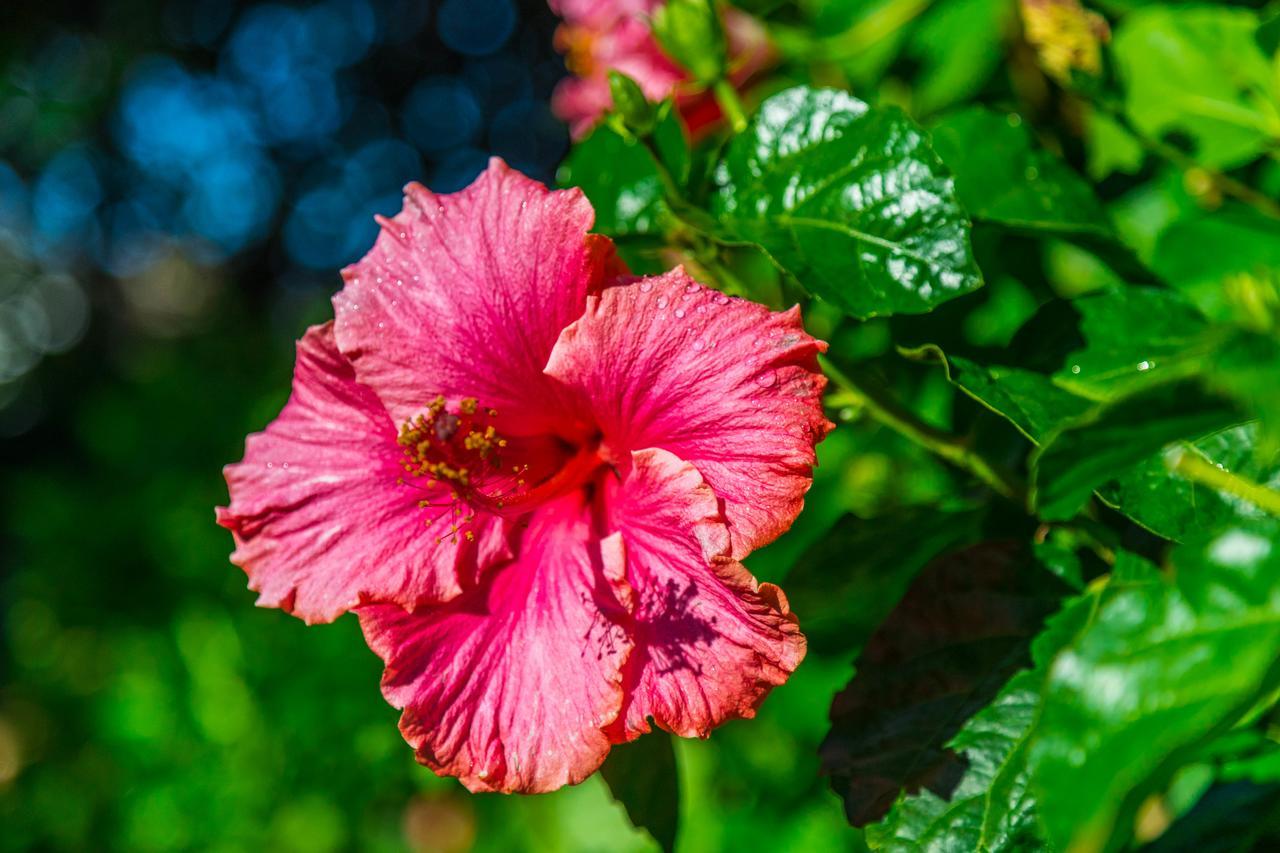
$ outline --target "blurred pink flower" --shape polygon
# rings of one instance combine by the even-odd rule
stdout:
[[[403,711],[401,729],[422,763],[477,790],[538,792],[581,781],[599,766],[611,746],[649,731],[648,719],[682,736],[704,736],[725,719],[750,716],[771,688],[785,680],[804,655],[804,640],[778,588],[757,582],[737,560],[789,528],[810,486],[815,444],[827,433],[816,354],[825,346],[804,333],[797,308],[784,313],[705,289],[679,269],[653,278],[629,278],[606,238],[587,234],[595,214],[579,191],[551,191],[495,160],[471,187],[443,197],[411,184],[402,213],[387,221],[371,253],[344,271],[345,287],[335,298],[336,320],[310,329],[299,343],[292,396],[275,422],[247,441],[245,459],[225,469],[232,501],[217,517],[235,535],[234,561],[245,569],[262,605],[280,607],[314,623],[356,608],[369,645],[385,660],[384,696]]]
[[[650,101],[660,101],[674,94],[679,111],[691,133],[696,137],[722,120],[722,112],[710,92],[685,86],[689,79],[687,73],[665,55],[651,31],[649,17],[664,0],[550,0],[551,9],[564,20],[556,33],[556,46],[565,56],[570,75],[557,86],[552,99],[552,110],[569,125],[574,138],[584,137],[612,104],[607,72],[614,69],[634,79]],[[755,18],[730,6],[721,12],[729,50],[732,84],[741,89],[750,79],[773,63],[775,55],[764,28]]]

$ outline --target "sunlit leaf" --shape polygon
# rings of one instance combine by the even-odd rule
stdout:
[[[1178,7],[1150,5],[1126,15],[1114,35],[1113,50],[1126,91],[1125,109],[1133,123],[1143,132],[1157,138],[1175,132],[1193,141],[1195,159],[1209,167],[1237,166],[1260,154],[1277,132],[1275,79],[1270,64],[1254,37],[1259,23],[1255,12],[1237,7],[1201,5]]]
[[[1193,751],[1242,718],[1261,698],[1270,696],[1280,682],[1280,534],[1275,523],[1256,523],[1228,529],[1175,551],[1172,571],[1158,583],[1125,590],[1101,605],[1092,623],[1053,660],[1028,760],[1043,822],[1052,843],[1085,853],[1118,848],[1133,834],[1135,816],[1151,794],[1161,791]]]
[[[956,198],[951,177],[931,149],[926,133],[897,109],[872,107],[841,91],[795,87],[764,100],[747,130],[731,142],[718,173],[713,208],[734,237],[763,246],[781,267],[809,291],[859,317],[900,313],[924,313],[941,303],[980,287],[983,281],[969,250],[969,221]]]

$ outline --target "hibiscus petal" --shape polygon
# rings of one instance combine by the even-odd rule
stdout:
[[[292,396],[277,419],[265,431],[248,437],[244,461],[224,468],[231,497],[230,506],[217,508],[218,523],[232,531],[237,545],[231,561],[245,569],[260,606],[279,607],[312,623],[330,621],[348,609],[367,601],[391,602],[407,607],[453,598],[481,567],[508,557],[504,520],[480,515],[468,527],[476,539],[470,543],[464,535],[447,535],[452,519],[448,511],[418,507],[424,493],[396,481],[403,475],[396,429],[373,392],[356,382],[351,366],[336,348],[331,323],[309,329],[298,344]]]
[[[803,332],[798,307],[781,313],[704,288],[678,268],[664,275],[620,284],[590,298],[584,316],[562,332],[546,370],[582,394],[614,453],[659,446],[694,464],[723,503],[736,560],[786,531],[803,506],[803,496],[811,484],[814,447],[833,426],[823,417],[821,397],[825,382],[815,358],[826,346]]]
[[[648,716],[660,726],[682,736],[707,736],[712,728],[731,718],[750,717],[772,688],[784,682],[805,655],[805,641],[781,591],[771,584],[758,584],[745,567],[727,557],[729,537],[714,494],[694,467],[664,450],[651,449],[634,452],[630,470],[608,499],[610,524],[622,532],[632,604],[636,647],[627,666],[627,704],[612,733],[617,740],[629,740],[649,730]]]
[[[601,765],[610,745],[602,729],[614,722],[622,704],[621,670],[632,646],[624,630],[621,554],[615,540],[592,539],[590,506],[579,492],[538,508],[521,542],[519,559],[488,574],[485,584],[446,605],[409,614],[391,606],[371,606],[358,610],[368,643],[386,664],[382,693],[393,706],[404,709],[399,727],[423,764],[442,774],[457,776],[471,791],[544,792],[583,780]]]
[[[623,269],[606,237],[587,234],[595,217],[590,204],[578,190],[554,191],[510,169],[496,157],[471,186],[453,195],[436,195],[416,183],[407,186],[405,208],[391,220],[380,219],[383,229],[369,255],[342,272],[347,284],[334,298],[337,344],[354,365],[360,381],[374,390],[399,425],[420,411],[438,394],[453,400],[471,397],[500,412],[502,432],[509,436],[556,432],[564,418],[560,388],[541,371],[561,329],[581,314],[587,294]]]

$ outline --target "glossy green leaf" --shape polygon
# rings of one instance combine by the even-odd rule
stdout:
[[[947,797],[964,774],[964,766],[945,745],[962,723],[989,702],[1011,676],[1030,661],[1029,641],[1067,590],[1056,578],[1035,566],[1027,549],[1014,543],[989,542],[938,558],[921,573],[898,605],[870,639],[857,662],[857,673],[848,687],[834,699],[831,712],[832,728],[821,748],[823,765],[854,826],[880,819],[903,791],[913,794],[924,788]]]
[[[1185,382],[1159,386],[1108,405],[1104,404],[1048,436],[1032,458],[1032,499],[1037,513],[1046,520],[1067,520],[1083,507],[1093,490],[1121,475],[1171,442],[1196,439],[1242,421],[1238,408],[1217,396],[1206,394],[1197,383]]]
[[[1114,36],[1113,50],[1126,90],[1125,108],[1131,121],[1143,132],[1157,138],[1173,132],[1191,139],[1196,160],[1210,167],[1236,166],[1255,158],[1280,132],[1276,110],[1276,84],[1271,66],[1254,38],[1259,21],[1252,10],[1219,6],[1172,7],[1160,5],[1139,9],[1124,17]]]
[[[964,754],[969,768],[948,800],[927,791],[898,801],[883,822],[867,827],[867,841],[874,850],[897,851],[1007,851],[1043,848],[1034,819],[1034,801],[1028,789],[1025,756],[1027,737],[1041,702],[1036,677],[1030,670],[1016,674],[991,704],[979,711],[950,742],[950,748]]]
[[[679,788],[676,761],[671,736],[660,730],[629,743],[615,745],[600,770],[614,798],[622,804],[634,825],[647,831],[665,852],[674,850],[679,820]]]
[[[947,359],[950,380],[980,403],[1008,420],[1032,441],[1038,443],[1043,436],[1061,424],[1079,417],[1092,406],[1089,401],[1055,385],[1048,376],[1033,371],[997,365],[981,365],[963,357],[952,356]]]
[[[1208,325],[1203,316],[1179,293],[1158,288],[1130,286],[1079,298],[1067,303],[1051,303],[1025,327],[1022,341],[1015,340],[1015,344],[1032,345],[1039,336],[1042,354],[1048,355],[1048,338],[1042,337],[1046,325],[1057,326],[1050,333],[1074,335],[1051,375],[1057,385],[1078,395],[1097,400],[1115,399],[1157,380],[1167,380],[1197,372],[1205,354],[1213,349],[1213,341],[1207,334]],[[1078,317],[1073,327],[1064,322],[1072,313]]]
[[[926,134],[897,109],[872,107],[841,91],[795,87],[764,100],[748,129],[733,140],[717,173],[718,188],[711,203],[732,237],[763,246],[780,266],[810,292],[859,317],[929,311],[937,305],[980,287],[983,281],[969,249],[969,221],[956,198],[951,177],[932,150]]]
[[[1029,764],[1042,820],[1052,843],[1084,853],[1117,849],[1131,837],[1138,809],[1151,793],[1161,791],[1195,750],[1241,719],[1260,699],[1273,693],[1280,677],[1280,529],[1273,522],[1236,526],[1176,550],[1171,572],[1159,582],[1123,591],[1101,605],[1093,622],[1054,659],[1049,671],[1040,718],[1031,742]]]
[[[867,828],[867,840],[872,849],[908,853],[925,850],[952,853],[1052,850],[1041,836],[1026,762],[1028,745],[1038,719],[1044,684],[1052,658],[1086,628],[1101,601],[1130,584],[1149,582],[1155,572],[1148,565],[1124,552],[1119,557],[1129,579],[1097,585],[1066,602],[1060,611],[1051,617],[1030,647],[1034,668],[1016,673],[990,703],[970,719],[948,745],[964,756],[968,768],[952,793],[947,799],[927,791],[900,797],[883,821]]]
[[[1060,159],[1037,147],[1018,114],[1002,114],[980,107],[969,107],[946,117],[931,129],[934,149],[954,174],[958,197],[974,219],[1034,233],[1110,237],[1113,233],[1106,213],[1087,183]]]
[[[1100,497],[1146,528],[1168,539],[1178,540],[1214,529],[1241,517],[1260,517],[1261,511],[1247,501],[1185,478],[1170,470],[1170,460],[1164,452],[1157,452],[1098,491]],[[1280,489],[1280,460],[1263,461],[1257,449],[1257,425],[1251,423],[1216,432],[1188,443],[1187,452],[1195,452],[1222,470],[1241,475],[1268,487]]]

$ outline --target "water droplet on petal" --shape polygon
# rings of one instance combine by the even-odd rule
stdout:
[[[700,338],[692,342],[692,347],[694,351],[701,351],[705,348],[705,343]]]
[[[687,313],[682,309],[676,309],[674,312],[674,316],[678,319],[683,319]]]
[[[692,294],[696,292],[700,289],[699,285],[695,283],[690,283],[685,286],[685,292],[688,294]]]
[[[659,297],[656,301],[657,307],[660,309],[665,309],[669,303],[669,299],[664,295]]]
[[[717,294],[713,300],[717,305],[724,305],[729,303],[730,299],[723,294]]]
[[[651,282],[647,281],[642,281],[639,285],[639,291],[647,293],[651,291],[653,286]]]
[[[761,373],[754,378],[757,385],[763,388],[772,387],[777,381],[777,377],[775,371],[768,370]]]

